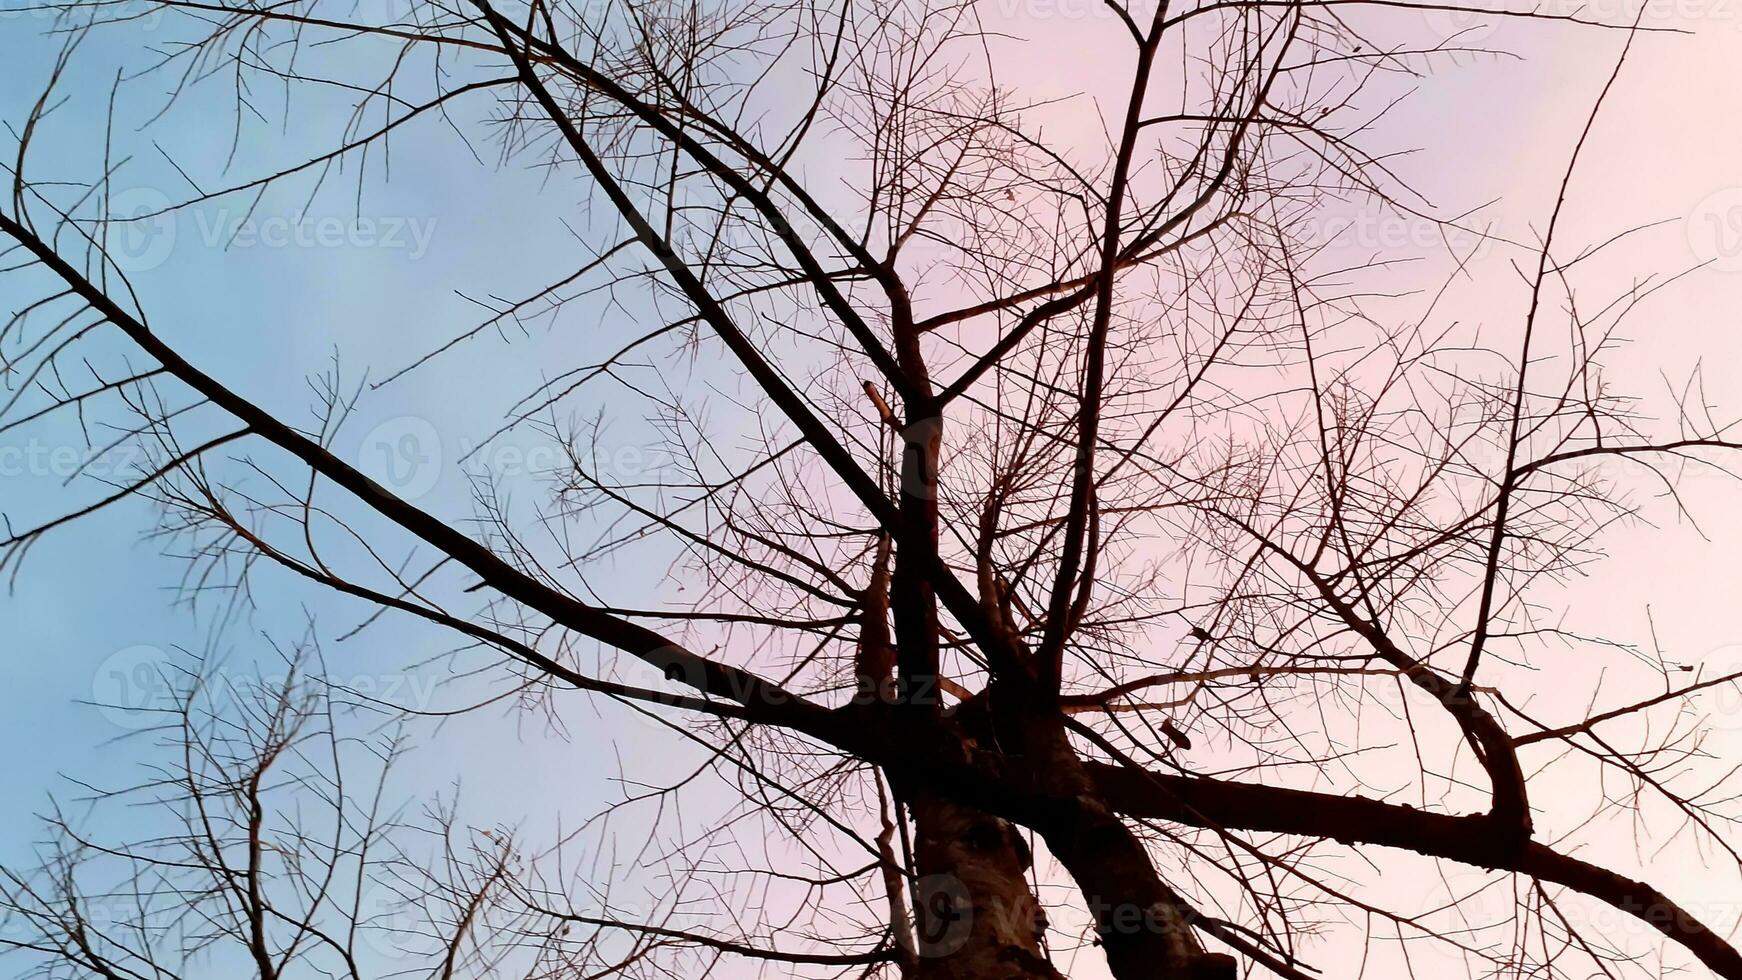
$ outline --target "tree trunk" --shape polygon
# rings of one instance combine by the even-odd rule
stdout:
[[[1043,914],[1026,877],[1033,856],[1013,825],[979,811],[926,795],[911,802],[916,828],[914,859],[921,878],[916,887],[918,948],[913,980],[1065,980],[1047,959],[1041,942],[1045,927]]]
[[[1074,801],[1035,824],[1051,852],[1074,879],[1093,917],[1110,971],[1117,980],[1237,980],[1238,966],[1234,957],[1205,951],[1193,921],[1197,913],[1164,882],[1143,842],[1100,798],[1055,715],[1040,715],[1020,732],[1033,765],[1047,776],[1059,796]]]
[[[1238,964],[1232,956],[1205,952],[1190,921],[1195,913],[1160,879],[1141,840],[1116,816],[1092,798],[1081,797],[1075,814],[1043,832],[1047,845],[1077,883],[1095,920],[1109,968],[1117,980],[1236,980]]]

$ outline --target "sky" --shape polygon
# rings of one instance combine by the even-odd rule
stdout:
[[[349,169],[303,210],[309,181],[263,199],[251,214],[241,199],[223,199],[155,225],[127,245],[142,303],[155,325],[207,370],[254,399],[287,413],[306,412],[315,399],[307,380],[338,365],[347,385],[386,377],[443,337],[480,317],[475,298],[523,296],[566,265],[579,228],[597,220],[571,177],[546,175],[434,126],[397,145],[358,206]],[[312,622],[333,637],[368,615],[358,603],[278,579],[257,612],[224,627],[173,602],[182,566],[144,536],[152,511],[129,502],[59,531],[36,547],[0,602],[0,744],[8,745],[0,803],[0,863],[27,859],[49,796],[77,797],[65,776],[103,785],[138,779],[139,742],[116,741],[139,727],[136,707],[159,703],[146,668],[179,650],[219,649],[242,664],[262,655],[261,637],[295,638]],[[1633,226],[1662,222],[1597,262],[1613,283],[1705,262],[1642,315],[1620,379],[1649,388],[1683,376],[1703,357],[1706,389],[1722,395],[1742,389],[1742,60],[1742,1],[1652,0],[1642,23],[1681,30],[1639,38],[1594,130],[1569,193],[1562,240],[1594,243]],[[1447,213],[1480,207],[1502,233],[1527,239],[1544,229],[1564,164],[1623,44],[1623,35],[1557,22],[1445,23],[1445,14],[1393,11],[1398,32],[1470,29],[1469,41],[1514,50],[1518,57],[1470,53],[1445,66],[1384,122],[1386,143],[1423,149],[1394,162],[1411,184]],[[602,350],[610,317],[647,312],[644,298],[585,299],[576,320],[596,329],[479,340],[362,398],[335,448],[370,474],[429,509],[464,519],[472,506],[461,460],[522,392],[493,389],[488,379]],[[1564,602],[1591,622],[1634,639],[1650,634],[1681,658],[1742,663],[1742,626],[1734,612],[1742,584],[1742,488],[1702,479],[1688,486],[1698,529],[1665,507],[1610,540],[1612,560],[1565,588]],[[646,752],[657,728],[629,711],[572,700],[563,705],[564,735],[497,710],[422,732],[403,787],[414,798],[461,786],[480,821],[552,826],[558,813],[589,813],[616,795],[618,758]],[[1106,114],[1117,101],[1118,71],[1094,72],[1111,24],[1070,0],[989,0],[987,16],[1006,28],[1035,96],[1083,94]],[[34,175],[97,172],[113,66],[155,35],[151,19],[87,43],[32,165]],[[189,191],[159,147],[180,162],[221,160],[231,152],[232,118],[195,100],[141,133],[123,125],[119,141],[133,155],[117,184],[137,208]],[[92,490],[66,480],[85,450],[69,423],[0,434],[0,510],[21,526]],[[352,685],[442,708],[446,695],[418,665],[444,649],[438,634],[373,630],[328,650],[332,672]],[[41,15],[0,0],[0,119],[16,127],[34,101],[57,53]],[[1650,867],[1666,890],[1731,925],[1742,908],[1742,883],[1679,850],[1633,858],[1628,846],[1604,857]],[[301,96],[285,128],[250,127],[227,172],[233,178],[332,134],[343,101]],[[1505,253],[1485,253],[1451,296],[1470,316],[1504,319],[1519,293]],[[616,420],[601,443],[601,464],[626,475],[659,465],[655,433],[632,418]],[[546,444],[514,436],[484,456],[518,494],[535,495]],[[1355,213],[1346,246],[1351,253],[1420,249],[1422,227]],[[658,566],[613,568],[613,588],[659,594],[676,587]],[[144,118],[163,100],[161,79],[122,86],[120,119]],[[1597,18],[1625,22],[1638,10],[1630,0],[1580,6]],[[11,277],[0,279],[0,307],[11,309],[35,296]],[[1545,713],[1579,704],[1588,690],[1544,694]],[[1095,112],[1071,112],[1057,123],[1098,132]],[[1374,887],[1404,895],[1422,883],[1394,875]],[[1594,798],[1597,787],[1569,782],[1554,792]],[[1718,735],[1742,750],[1741,723]],[[1417,976],[1462,976],[1447,964]],[[720,382],[706,367],[690,383]],[[220,178],[214,164],[194,179]]]

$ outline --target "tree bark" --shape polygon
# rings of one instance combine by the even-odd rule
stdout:
[[[1233,957],[1204,951],[1192,923],[1195,913],[1161,880],[1144,845],[1123,821],[1091,797],[1083,796],[1070,817],[1048,826],[1042,834],[1049,848],[1075,880],[1094,917],[1109,968],[1117,980],[1236,980],[1238,964]]]
[[[921,877],[916,887],[918,948],[913,980],[1065,980],[1048,960],[1042,944],[1046,920],[1026,877],[1033,858],[1025,842],[1011,823],[927,793],[911,802],[916,829],[913,859]]]

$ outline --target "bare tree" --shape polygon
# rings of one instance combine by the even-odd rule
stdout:
[[[190,977],[219,972],[273,978],[307,975],[364,976],[373,950],[388,948],[416,955],[432,977],[478,973],[503,947],[474,937],[520,926],[501,915],[512,856],[507,835],[499,829],[458,832],[446,807],[407,817],[388,808],[387,776],[402,747],[397,737],[353,739],[338,734],[329,689],[305,671],[312,661],[306,648],[289,653],[276,681],[236,685],[198,662],[165,679],[176,693],[160,731],[172,763],[153,768],[149,780],[120,790],[92,789],[91,803],[133,810],[128,819],[151,832],[117,846],[88,838],[79,821],[56,814],[43,867],[33,874],[7,872],[1,900],[12,927],[7,945],[33,956],[21,975],[45,977]],[[418,844],[432,830],[439,841],[434,862]]]
[[[168,739],[188,752],[147,789],[182,824],[166,837],[104,845],[63,819],[43,874],[13,873],[6,903],[34,929],[17,947],[47,976],[177,977],[191,957],[245,955],[234,975],[371,975],[352,938],[372,925],[352,896],[370,881],[397,882],[429,975],[696,976],[739,970],[926,978],[1052,978],[1100,956],[1119,980],[1354,973],[1354,962],[1313,963],[1305,946],[1327,920],[1350,921],[1373,943],[1434,944],[1463,957],[1472,975],[1619,975],[1653,968],[1567,908],[1606,902],[1718,976],[1742,979],[1742,956],[1711,923],[1573,848],[1586,815],[1530,791],[1549,772],[1594,770],[1621,781],[1603,805],[1666,821],[1733,861],[1726,765],[1706,762],[1693,696],[1737,679],[1594,638],[1549,613],[1553,583],[1597,559],[1600,534],[1635,511],[1611,463],[1642,462],[1672,495],[1686,467],[1720,468],[1737,443],[1691,385],[1655,414],[1603,376],[1627,318],[1664,280],[1583,299],[1578,264],[1609,245],[1571,246],[1556,235],[1583,138],[1534,241],[1502,241],[1426,207],[1367,137],[1398,91],[1467,47],[1377,40],[1360,18],[1377,7],[1459,8],[1384,0],[1225,0],[1100,8],[1105,71],[1120,73],[1119,105],[1057,104],[1028,90],[1020,52],[967,0],[822,4],[799,0],[352,4],[73,0],[57,11],[66,54],[19,135],[10,200],[0,214],[9,282],[34,291],[3,328],[11,388],[0,432],[64,413],[104,420],[90,446],[144,445],[149,462],[62,514],[7,523],[7,569],[62,525],[129,497],[156,501],[161,539],[188,565],[183,594],[241,606],[296,580],[366,601],[373,635],[424,624],[459,638],[455,672],[481,704],[507,701],[561,723],[575,692],[634,704],[705,754],[694,770],[648,772],[583,835],[538,847],[461,827],[448,809],[401,821],[343,776],[357,748],[330,717],[328,689],[299,675],[200,715],[198,669]],[[561,277],[439,337],[371,387],[321,377],[313,422],[268,407],[203,368],[175,324],[154,324],[113,257],[114,235],[210,201],[317,192],[351,165],[361,196],[390,140],[438,126],[579,186],[576,258]],[[214,87],[233,93],[239,144],[266,113],[267,91],[341,93],[353,108],[326,152],[241,180],[161,146],[188,189],[166,209],[115,212],[116,156],[82,176],[34,168],[80,44],[148,14],[175,25],[117,90],[166,78],[174,104]],[[574,364],[532,363],[498,429],[536,432],[565,454],[540,512],[518,517],[489,473],[478,474],[470,516],[424,511],[368,477],[334,448],[353,406],[396,378],[534,328],[582,331]],[[1411,216],[1513,254],[1530,298],[1510,324],[1484,335],[1429,305],[1407,317],[1376,301],[1408,274],[1379,259],[1337,268],[1313,222],[1348,202]],[[607,847],[612,817],[658,826],[704,784],[736,800],[710,827],[636,858],[665,869],[666,904],[627,910],[604,893],[623,862],[578,871],[565,851]],[[1363,893],[1337,859],[1384,848],[1412,869],[1436,861],[1492,870],[1505,914],[1475,917],[1469,895],[1415,908]],[[1597,678],[1603,656],[1656,664],[1662,689],[1603,699],[1580,717],[1536,717],[1532,657]],[[650,478],[622,478],[597,467],[598,404],[662,431],[670,464]],[[620,595],[607,568],[671,562],[682,597]],[[99,936],[83,910],[95,888],[139,907]],[[275,810],[263,795],[294,783],[323,815]],[[1580,22],[1614,39],[1619,74],[1639,28]],[[1634,746],[1629,720],[1671,716]],[[741,387],[726,391],[706,365],[723,358]],[[195,927],[154,945],[164,916]],[[1576,95],[1593,122],[1607,92]]]

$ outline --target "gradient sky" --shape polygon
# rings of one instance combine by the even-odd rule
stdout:
[[[336,351],[348,378],[381,377],[478,315],[464,295],[524,296],[575,253],[570,227],[588,224],[585,189],[497,159],[488,139],[476,142],[482,162],[437,126],[395,144],[390,182],[372,181],[361,212],[350,203],[355,172],[341,174],[308,212],[315,220],[369,218],[398,245],[341,236],[311,243],[272,238],[306,191],[268,195],[256,213],[261,235],[218,248],[210,232],[242,217],[234,199],[185,214],[140,247],[150,266],[134,276],[152,321],[200,366],[262,403],[295,415],[313,403],[304,379],[328,368]],[[1742,2],[1732,0],[1654,3],[1644,23],[1687,30],[1641,38],[1595,130],[1570,193],[1562,241],[1593,242],[1646,222],[1666,222],[1601,262],[1615,284],[1713,259],[1635,320],[1636,343],[1617,380],[1650,389],[1704,361],[1706,390],[1742,410],[1742,239]],[[152,512],[131,502],[59,531],[36,547],[0,608],[0,744],[10,744],[0,805],[0,861],[21,860],[37,837],[36,815],[63,773],[108,784],[134,778],[138,755],[123,742],[128,719],[81,702],[137,696],[121,678],[160,650],[206,648],[213,624],[171,604],[179,566],[142,537]],[[1481,44],[1509,47],[1524,57],[1462,56],[1431,79],[1383,125],[1380,143],[1423,150],[1396,163],[1400,173],[1447,214],[1481,206],[1502,234],[1528,239],[1544,227],[1564,162],[1624,39],[1618,32],[1510,20],[1480,35]],[[1737,600],[1742,593],[1742,488],[1707,479],[1689,486],[1699,532],[1660,506],[1657,528],[1629,528],[1608,540],[1614,559],[1566,589],[1565,604],[1615,636],[1644,640],[1647,608],[1663,648],[1682,660],[1729,658],[1742,667]],[[595,348],[600,333],[483,340],[362,400],[339,450],[438,513],[464,517],[471,508],[456,458],[523,392],[492,389],[494,369],[523,379],[529,357],[566,363]],[[652,753],[632,712],[570,699],[563,707],[568,739],[494,711],[422,734],[405,792],[428,795],[461,780],[480,820],[549,825],[556,812],[588,813],[614,794],[615,760],[603,741],[615,735],[624,753]],[[1068,5],[989,0],[989,15],[1016,36],[1033,96],[1088,93],[1105,112],[1124,76],[1084,73],[1103,58],[1110,25],[1100,17],[1061,15]],[[150,23],[100,36],[83,51],[66,88],[75,97],[51,119],[33,174],[94,175],[112,65],[151,31]],[[152,140],[183,161],[213,161],[229,151],[231,118],[195,104],[119,141],[136,155],[115,186],[174,196],[188,192],[152,148]],[[70,429],[0,434],[0,508],[20,526],[82,497],[64,487],[56,450],[77,444]],[[273,578],[274,594],[251,620],[230,625],[215,642],[245,663],[259,652],[258,634],[294,639],[308,615],[330,637],[362,617],[358,604]],[[327,652],[335,676],[415,692],[430,679],[407,666],[439,652],[443,639],[424,630],[376,631]],[[0,120],[23,120],[56,53],[41,18],[0,0]],[[1656,884],[1719,921],[1734,925],[1742,899],[1736,868],[1704,871],[1694,854],[1645,850]],[[278,137],[253,133],[228,172],[233,179],[333,132],[332,105],[302,103]],[[1451,297],[1472,318],[1516,317],[1520,286],[1499,252],[1485,255]],[[654,456],[652,433],[623,418],[604,444],[625,471]],[[162,96],[160,79],[122,87],[121,118],[142,119]],[[673,588],[659,568],[621,568],[622,594]],[[1387,250],[1417,231],[1383,226],[1351,250]],[[1542,712],[1577,711],[1589,688],[1544,694]],[[1392,13],[1399,34],[1446,28],[1427,14]],[[1060,112],[1059,126],[1082,125],[1085,140],[1100,130],[1093,112]],[[1585,11],[1624,23],[1636,8],[1613,0]],[[9,309],[35,296],[0,278],[0,301]],[[599,306],[579,321],[634,313],[639,299],[619,296],[623,311]],[[1406,873],[1377,886],[1404,896],[1423,885]],[[407,471],[402,445],[436,469]],[[1597,788],[1572,782],[1553,791],[1594,796]]]

